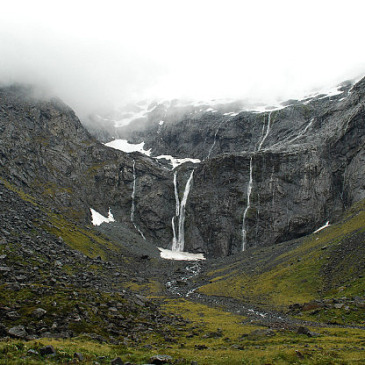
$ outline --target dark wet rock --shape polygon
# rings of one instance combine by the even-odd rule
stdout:
[[[111,359],[111,365],[124,365],[124,363],[120,357],[116,357],[118,358],[114,358],[112,361]]]
[[[75,352],[74,354],[74,358],[80,360],[78,361],[83,361],[84,359],[84,358],[83,354],[79,352]]]
[[[54,355],[56,354],[56,351],[52,345],[47,345],[49,346],[42,347],[39,351],[41,356],[45,356]]]
[[[320,335],[316,333],[311,331],[306,327],[301,326],[299,327],[298,328],[296,332],[299,334],[307,335],[309,337],[316,337]]]
[[[209,348],[205,345],[196,345],[193,347],[197,350],[204,350]]]
[[[7,334],[7,330],[5,325],[1,323],[0,324],[0,337],[5,337]]]

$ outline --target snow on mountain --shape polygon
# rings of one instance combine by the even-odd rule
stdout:
[[[128,140],[120,139],[116,139],[116,140],[106,143],[105,145],[112,148],[128,153],[135,152],[139,152],[148,156],[150,156],[151,152],[151,150],[144,150],[144,142],[142,142],[138,144],[132,144],[127,141]]]
[[[93,209],[91,207],[90,209],[92,216],[92,223],[94,226],[98,226],[102,224],[103,223],[107,223],[114,222],[115,220],[112,213],[111,212],[109,208],[108,217],[105,217]]]

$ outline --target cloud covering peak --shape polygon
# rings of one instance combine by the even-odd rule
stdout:
[[[85,114],[99,108],[113,107],[144,98],[221,98],[225,97],[266,99],[287,98],[321,87],[365,74],[365,50],[362,45],[363,27],[362,15],[365,6],[361,0],[336,1],[268,1],[262,0],[254,1],[169,1],[165,0],[103,1],[14,1],[3,4],[0,16],[0,82],[23,82],[40,84],[62,98],[80,113]]]

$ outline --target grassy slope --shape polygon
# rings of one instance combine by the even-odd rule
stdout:
[[[242,299],[249,297],[251,301],[261,304],[269,303],[277,307],[284,307],[294,303],[304,303],[319,298],[345,296],[363,296],[365,291],[364,241],[365,223],[365,200],[352,207],[342,221],[307,237],[298,245],[277,257],[272,261],[258,266],[257,272],[246,272],[243,264],[237,264],[229,269],[221,268],[217,271],[208,272],[211,282],[198,290],[203,294],[224,296]],[[354,242],[351,249],[346,249],[350,241]]]
[[[251,333],[260,327],[246,322],[245,318],[189,301],[176,299],[164,301],[162,308],[170,318],[179,315],[191,322],[186,327],[170,328],[166,324],[166,336],[152,332],[145,332],[137,345],[132,343],[117,345],[96,342],[85,336],[65,340],[47,339],[26,342],[8,339],[0,343],[0,364],[68,363],[72,361],[74,352],[81,352],[85,358],[84,363],[110,363],[110,359],[120,356],[123,360],[138,363],[147,363],[151,356],[160,353],[169,354],[175,359],[184,359],[179,363],[188,364],[193,360],[203,364],[362,364],[364,357],[365,335],[362,330],[334,328],[311,328],[321,336],[312,338],[291,331],[277,330],[274,336],[259,336]],[[305,239],[297,245],[293,245],[294,249],[276,257],[274,261],[268,262],[261,259],[259,271],[245,271],[240,261],[208,273],[211,283],[200,289],[203,293],[251,300],[263,304],[268,301],[278,308],[296,302],[305,302],[315,298],[326,296],[364,295],[363,268],[359,259],[356,265],[351,260],[352,251],[345,255],[336,255],[336,251],[351,240],[356,241],[364,231],[364,201],[352,209],[343,221]],[[62,237],[66,243],[92,257],[98,254],[106,257],[113,248],[112,243],[86,229],[78,227],[63,217],[48,213],[49,222],[44,225],[49,232]],[[58,295],[57,301],[61,310],[68,311],[81,299],[70,300],[70,287],[41,299],[42,304],[50,313],[55,310],[51,305],[54,295]],[[46,359],[41,356],[27,353],[29,349],[37,350],[46,345],[54,345],[58,355]],[[6,292],[8,303],[31,298],[32,292],[21,291],[14,293]],[[153,287],[143,288],[155,295],[160,291],[158,282]],[[36,204],[33,198],[18,191],[23,200]],[[327,267],[330,255],[334,258],[334,267]],[[101,294],[100,301],[110,301],[108,294]],[[24,309],[30,311],[35,308],[30,299],[30,307]],[[98,324],[98,317],[94,316],[93,325]],[[83,333],[83,328],[75,329],[75,333]],[[80,291],[79,296],[91,295]],[[140,287],[136,284],[134,290],[139,291]]]
[[[157,354],[167,354],[180,364],[189,364],[195,360],[199,365],[222,364],[336,364],[362,364],[364,359],[363,348],[365,344],[365,336],[362,330],[350,329],[321,329],[312,328],[321,335],[313,338],[287,331],[275,331],[274,336],[263,336],[252,333],[260,327],[242,323],[244,318],[199,304],[181,300],[172,300],[163,304],[167,316],[177,312],[190,321],[190,325],[186,328],[178,328],[173,337],[161,337],[152,332],[138,345],[119,344],[121,345],[100,344],[83,336],[66,340],[44,339],[26,342],[15,340],[0,342],[0,364],[6,364],[71,363],[75,352],[82,353],[85,359],[83,363],[92,364],[96,361],[101,364],[110,364],[110,360],[118,356],[124,361],[140,364],[149,362],[150,357]],[[46,345],[53,345],[57,352],[55,357],[47,357],[28,353],[29,349],[37,350]]]

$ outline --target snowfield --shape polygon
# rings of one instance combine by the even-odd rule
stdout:
[[[158,247],[159,251],[160,249],[160,254],[161,258],[172,260],[181,260],[192,261],[205,260],[205,258],[203,254],[197,254],[185,252],[174,251]]]
[[[98,226],[102,224],[102,223],[106,223],[115,222],[115,220],[109,208],[108,217],[105,217],[93,209],[91,207],[90,209],[92,217],[92,223],[94,226]]]
[[[106,143],[105,145],[112,148],[128,153],[135,152],[139,152],[148,156],[150,156],[151,152],[151,150],[144,150],[144,146],[145,142],[141,142],[140,144],[132,144],[127,141],[128,140],[120,139],[116,139],[116,140]]]

